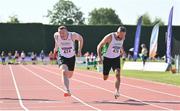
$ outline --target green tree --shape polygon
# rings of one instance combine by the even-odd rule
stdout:
[[[68,0],[60,0],[54,5],[52,10],[48,10],[48,12],[47,16],[50,20],[50,23],[55,25],[66,24],[84,24],[85,17],[84,19],[83,14],[82,12],[81,12],[79,8],[76,7],[74,3]]]
[[[14,16],[9,16],[9,21],[8,19],[7,23],[20,23],[20,21],[18,19],[17,15],[12,15]]]
[[[87,24],[94,25],[98,25],[111,24],[109,25],[114,24],[122,24],[122,23],[118,16],[115,12],[116,11],[110,8],[104,8],[96,9],[96,8],[89,13],[89,18],[88,22],[90,22]]]
[[[154,25],[159,22],[160,25],[164,25],[164,22],[162,21],[161,18],[156,17],[154,21],[151,20],[151,18],[148,13],[143,14],[142,16],[144,17],[142,18],[142,25],[151,26]],[[138,22],[138,19],[137,19],[137,22]],[[140,18],[138,17],[138,18]]]
[[[142,25],[152,25],[151,19],[148,13],[146,13],[142,15]],[[138,22],[138,19],[137,19],[137,22]],[[139,18],[139,17],[138,17]]]

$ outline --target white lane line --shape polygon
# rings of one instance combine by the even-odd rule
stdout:
[[[146,82],[151,84],[153,84],[151,83],[156,84],[164,86],[167,86],[175,88],[180,88],[180,86],[172,85],[174,84],[162,83],[154,81],[146,80],[135,78],[129,78],[131,77],[127,78],[129,77],[125,77],[123,78],[134,80]]]
[[[17,86],[16,80],[11,66],[10,64],[9,66],[13,80],[13,81],[16,91],[18,98],[20,106],[26,111],[28,111],[28,109],[24,106],[21,95],[20,94],[19,90]]]
[[[165,92],[164,92],[157,90],[147,88],[138,86],[125,83],[121,83],[122,85],[126,85],[127,86],[136,88],[145,90],[156,93],[164,94],[169,96],[176,97],[180,98],[180,96],[178,95],[172,94]],[[103,79],[96,77],[88,75],[85,75],[81,73],[76,72],[77,74],[81,76],[88,77],[101,80]],[[137,80],[146,82],[150,82],[151,81],[146,81],[137,79]],[[114,83],[114,81],[110,80],[106,80],[109,82]],[[135,78],[126,78],[128,79],[132,79],[132,80]],[[88,71],[91,72],[93,73],[93,71]],[[95,73],[97,74],[96,71]],[[54,67],[53,69],[55,69]],[[166,85],[165,83],[164,85]],[[178,86],[177,88],[179,88]]]
[[[180,96],[178,95],[176,95],[164,92],[160,91],[147,88],[133,85],[128,84],[124,83],[120,83],[127,86],[141,89],[146,90],[151,92],[158,93],[166,95],[180,98]],[[86,75],[84,75],[78,72],[76,72],[78,75],[86,77],[94,78],[95,79],[102,80],[102,79],[97,77]],[[114,81],[110,80],[106,80],[109,82],[114,83]]]
[[[21,65],[21,67],[22,67],[26,70],[30,72],[37,77],[44,81],[48,83],[54,87],[64,92],[65,92],[63,89],[54,84],[48,80],[39,75],[31,70]],[[90,105],[78,98],[73,95],[71,95],[72,97],[78,101],[86,106],[87,106],[95,110],[96,110],[100,111],[101,110],[97,108]]]
[[[172,87],[176,88],[180,88],[180,86],[177,86],[172,84],[162,83],[154,81],[147,80],[135,78],[129,77],[125,77],[123,76],[122,78],[134,80],[146,82],[152,84],[158,84],[159,85]],[[88,70],[88,72],[96,73],[97,74],[102,74],[94,71],[92,71]],[[54,69],[55,69],[55,67],[51,67]],[[76,69],[77,70],[81,71],[82,70]],[[111,75],[110,74],[110,76],[111,76]]]
[[[162,109],[167,110],[173,110],[162,106],[157,105],[146,102],[144,102],[138,99],[128,96],[121,94],[121,96],[122,96],[129,99],[133,99],[142,103],[151,105],[151,106]],[[86,82],[85,82],[75,79],[72,78],[72,80],[85,84],[92,87],[106,91],[114,94],[114,92],[109,90],[95,85],[90,84]],[[56,75],[59,76],[59,74],[55,72],[42,68],[39,67],[39,69],[41,69]],[[37,67],[36,66],[36,68],[37,68]]]

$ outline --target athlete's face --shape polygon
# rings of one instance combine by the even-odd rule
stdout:
[[[120,40],[125,39],[126,33],[127,32],[117,32],[117,36]]]
[[[67,39],[68,33],[67,34],[67,29],[63,29],[59,30],[59,33],[62,39]]]

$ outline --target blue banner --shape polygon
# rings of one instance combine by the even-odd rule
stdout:
[[[135,38],[134,45],[133,60],[134,58],[135,62],[138,56],[139,50],[139,44],[140,38],[141,28],[142,20],[142,16],[141,16],[138,21],[137,25]]]
[[[171,46],[172,38],[172,26],[173,12],[173,7],[172,7],[170,12],[169,15],[168,25],[167,32],[167,39],[166,44],[167,42],[166,49],[167,47],[166,52],[166,62],[169,64],[171,64],[171,52],[172,44]]]

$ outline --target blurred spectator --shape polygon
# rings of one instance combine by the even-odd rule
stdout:
[[[3,66],[4,65],[6,64],[5,61],[5,52],[3,50],[1,53],[1,58]]]
[[[33,51],[31,54],[31,56],[32,64],[36,64],[37,56]]]
[[[132,56],[131,52],[128,52],[127,58],[129,59],[127,60],[132,60],[133,57]]]
[[[130,48],[127,55],[128,60],[132,60],[133,56],[133,54],[134,48]]]
[[[24,51],[22,51],[20,57],[21,55],[21,63],[24,64],[25,64],[25,58],[26,56]]]
[[[15,51],[14,56],[15,64],[19,64],[19,55],[18,51]]]
[[[86,64],[86,69],[89,69],[90,55],[89,52],[87,52],[83,55],[85,56]]]
[[[12,59],[12,54],[10,50],[8,53],[8,64],[13,64]]]
[[[141,58],[143,62],[143,64],[144,66],[147,59],[147,55],[148,51],[145,44],[141,44],[141,49],[142,47],[141,52]]]
[[[95,67],[93,68],[96,68],[96,64],[97,66],[96,61],[96,57],[93,53],[92,51],[90,57],[90,62],[92,63],[89,63]]]
[[[43,63],[45,56],[45,54],[43,50],[41,50],[40,55],[40,57]]]
[[[50,51],[49,56],[50,63],[53,64],[54,55],[52,51]]]

